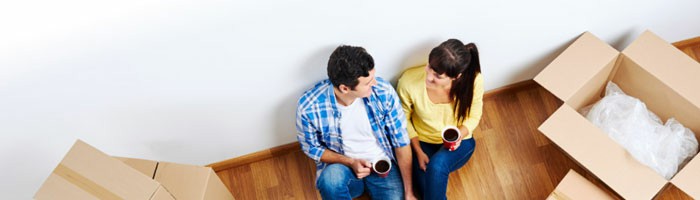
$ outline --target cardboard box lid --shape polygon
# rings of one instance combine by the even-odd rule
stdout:
[[[628,47],[624,49],[622,53],[633,60],[643,68],[655,76],[687,100],[697,107],[700,107],[700,93],[697,88],[700,84],[700,64],[655,34],[649,31],[645,31],[632,43]]]
[[[157,190],[160,184],[123,163],[103,153],[91,146],[79,140],[78,140],[59,164],[39,190],[35,196],[36,199],[76,199],[81,191],[87,193],[84,197],[91,195],[100,199],[150,199]]]
[[[571,156],[623,197],[629,199],[651,199],[667,182],[664,178],[659,175],[650,168],[641,164],[628,154],[624,148],[612,140],[603,132],[592,124],[585,118],[569,106],[563,105],[556,111],[538,128],[541,132],[565,151]]]
[[[695,158],[691,160],[685,167],[672,178],[671,183],[689,195],[696,198],[700,197],[700,181],[698,181],[698,177],[700,177],[700,159]]]
[[[154,194],[153,197],[152,196],[150,200],[175,200],[175,198],[168,192],[166,188],[165,188],[161,185]]]
[[[567,174],[557,186],[547,199],[548,200],[570,200],[583,199],[610,200],[615,199],[602,190],[582,176],[573,170],[569,170]]]
[[[155,173],[158,162],[156,161],[141,159],[132,158],[120,157],[115,157],[117,156],[113,157],[119,160],[140,172],[148,177],[154,178]]]
[[[534,78],[534,80],[560,99],[564,101],[568,100],[582,87],[593,77],[609,63],[616,59],[619,54],[619,52],[603,41],[599,39],[589,32],[585,32],[577,39]]]
[[[139,169],[144,174],[152,176],[155,180],[159,182],[177,199],[219,199],[223,200],[230,199],[234,199],[231,193],[211,168],[207,167],[155,161],[132,158],[117,157],[118,159],[135,168]]]
[[[207,191],[205,192],[204,199],[211,199],[230,200],[234,200],[234,198],[231,192],[223,183],[213,169],[209,168],[209,177],[207,185]]]
[[[234,199],[230,192],[223,184],[219,178],[211,168],[198,166],[180,164],[164,162],[160,162],[154,178],[159,182],[178,199],[220,199],[224,200],[229,199]]]

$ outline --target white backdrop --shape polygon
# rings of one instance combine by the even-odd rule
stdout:
[[[5,1],[0,4],[0,157],[0,199],[29,199],[76,139],[80,138],[109,154],[204,165],[295,141],[294,118],[295,103],[301,92],[325,77],[325,64],[330,53],[339,44],[362,45],[374,56],[378,75],[394,81],[403,69],[424,62],[430,49],[450,37],[476,42],[480,49],[486,89],[492,89],[531,78],[581,33],[588,30],[620,49],[647,28],[669,41],[675,41],[700,35],[700,0],[679,1],[623,0],[613,2],[600,0],[574,1],[548,0],[513,1],[357,1],[280,1],[258,0],[235,1],[203,0],[146,0],[100,1],[89,0],[29,1]]]

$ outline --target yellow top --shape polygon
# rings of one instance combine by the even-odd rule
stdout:
[[[428,96],[425,83],[426,77],[426,72],[423,66],[419,66],[410,68],[403,73],[399,80],[397,88],[403,109],[407,117],[407,128],[410,138],[418,137],[420,141],[428,143],[438,144],[442,143],[441,131],[447,126],[461,126],[457,122],[452,103],[446,103],[436,104],[431,101]],[[472,134],[479,122],[482,116],[483,98],[484,91],[483,86],[483,79],[480,73],[475,77],[473,98],[470,113],[463,123],[469,131],[469,135],[465,135],[463,139],[467,139],[472,138]]]

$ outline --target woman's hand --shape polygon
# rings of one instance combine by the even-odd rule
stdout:
[[[429,163],[429,157],[422,151],[418,152],[416,152],[417,159],[419,166],[421,170],[426,171],[428,163]]]
[[[460,137],[460,139],[456,141],[454,146],[450,149],[448,150],[450,151],[454,151],[458,149],[461,144],[462,140],[463,137]]]
[[[465,126],[460,126],[459,129],[461,134],[460,135],[459,139],[456,141],[454,147],[449,151],[454,151],[458,149],[461,144],[461,143],[465,136],[469,134],[469,129]]]
[[[429,162],[429,157],[423,152],[421,147],[420,146],[420,142],[418,138],[419,137],[415,137],[411,138],[411,145],[415,155],[417,159],[417,161],[421,170],[426,171],[427,167],[427,165]]]

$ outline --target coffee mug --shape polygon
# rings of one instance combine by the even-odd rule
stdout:
[[[456,142],[460,139],[461,133],[457,127],[452,126],[448,126],[443,129],[442,134],[443,143],[444,147],[448,149],[450,151],[454,151],[456,146]]]
[[[373,162],[372,163],[372,168],[373,172],[377,173],[381,178],[387,177],[390,171],[392,166],[390,161],[388,159],[384,158],[383,159],[379,159]]]

